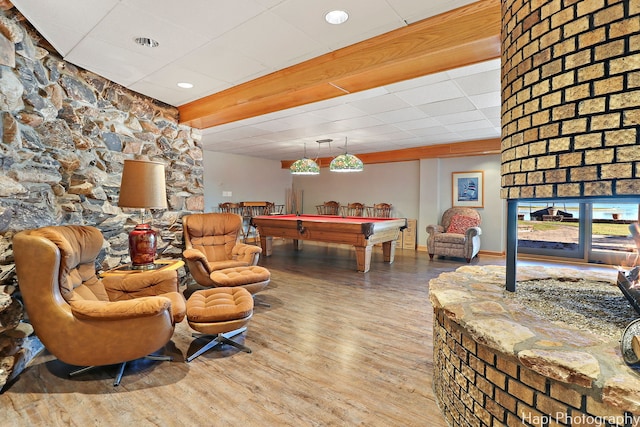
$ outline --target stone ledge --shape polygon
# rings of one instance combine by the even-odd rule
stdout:
[[[515,301],[505,298],[505,268],[501,266],[464,266],[453,272],[445,273],[430,281],[430,299],[436,311],[442,310],[450,320],[469,333],[474,340],[508,357],[515,357],[520,364],[547,378],[567,384],[584,388],[584,394],[594,396],[596,400],[625,411],[640,413],[640,372],[624,364],[618,341],[605,338],[573,327],[560,322],[550,322]],[[518,280],[550,278],[574,277],[578,274],[586,279],[615,281],[617,271],[605,272],[567,268],[531,267],[518,267]]]

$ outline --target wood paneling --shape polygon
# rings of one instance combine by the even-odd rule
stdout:
[[[498,138],[491,139],[443,144],[396,150],[372,153],[358,154],[357,156],[366,164],[386,163],[417,160],[425,158],[438,158],[461,157],[494,154],[500,154],[501,140]],[[332,159],[331,156],[317,159],[318,165],[322,167],[328,167]],[[282,160],[280,166],[284,169],[288,169],[295,160]]]
[[[424,20],[405,27],[304,62],[181,106],[179,110],[181,123],[201,129],[265,114],[417,77],[500,57],[500,2],[496,0],[482,0],[475,3]]]

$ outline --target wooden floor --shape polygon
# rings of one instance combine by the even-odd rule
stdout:
[[[70,380],[66,375],[73,369],[44,352],[25,372],[0,395],[0,423],[9,426],[338,426],[446,426],[435,402],[432,390],[432,310],[428,297],[428,279],[467,263],[458,259],[428,260],[427,253],[397,250],[394,264],[383,263],[381,248],[374,249],[370,273],[357,273],[354,249],[347,246],[305,242],[302,251],[295,252],[291,243],[274,244],[274,255],[259,262],[272,271],[271,285],[257,297],[272,307],[257,306],[246,335],[240,337],[253,351],[250,355],[228,347],[211,351],[188,363],[183,360],[202,344],[194,341],[186,321],[178,325],[173,338],[164,351],[175,357],[173,362],[137,361],[129,364],[120,387],[111,386],[116,367],[108,367]],[[473,264],[505,264],[502,258],[482,257]]]

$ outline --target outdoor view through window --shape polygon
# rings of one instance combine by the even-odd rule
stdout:
[[[629,224],[639,221],[639,206],[637,202],[615,200],[605,203],[565,202],[561,201],[551,202],[519,202],[518,207],[518,251],[522,253],[581,259],[591,262],[598,262],[616,265],[635,265],[637,252],[634,240],[630,237]]]

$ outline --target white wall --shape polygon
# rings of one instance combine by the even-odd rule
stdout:
[[[303,190],[303,203],[304,213],[313,214],[317,213],[316,206],[326,201],[334,200],[343,205],[355,202],[361,202],[368,206],[383,202],[392,204],[392,215],[398,217],[417,218],[419,210],[419,162],[415,161],[394,163],[365,165],[364,171],[356,173],[341,173],[331,172],[326,168],[321,168],[321,175],[311,176],[293,176],[293,185],[296,190]]]
[[[284,204],[286,189],[291,187],[291,176],[288,170],[282,169],[280,161],[268,160],[258,158],[207,151],[203,151],[205,213],[215,211],[219,203],[226,202],[255,201],[268,201],[278,204]],[[223,192],[231,191],[232,197],[223,197]]]
[[[478,210],[482,218],[481,250],[504,253],[505,241],[506,202],[500,198],[500,155],[489,155],[462,158],[425,159],[421,160],[420,171],[422,177],[420,181],[420,213],[418,225],[418,245],[426,245],[426,226],[430,224],[436,224],[444,211],[452,206],[452,172],[484,171],[484,208],[479,208]]]
[[[452,172],[484,170],[484,208],[478,209],[482,217],[482,250],[503,253],[505,249],[505,201],[499,198],[500,186],[500,156],[496,155],[450,158],[366,165],[364,171],[359,173],[333,173],[323,167],[319,176],[292,176],[287,169],[282,169],[279,161],[205,151],[203,160],[205,211],[215,210],[219,203],[258,200],[271,201],[278,204],[284,204],[286,189],[292,187],[303,192],[303,213],[314,214],[316,210],[315,206],[329,200],[334,200],[340,203],[359,202],[369,205],[384,202],[393,204],[393,216],[418,219],[418,246],[426,246],[426,226],[437,222],[444,211],[452,205]],[[223,191],[232,191],[232,197],[222,197]]]

